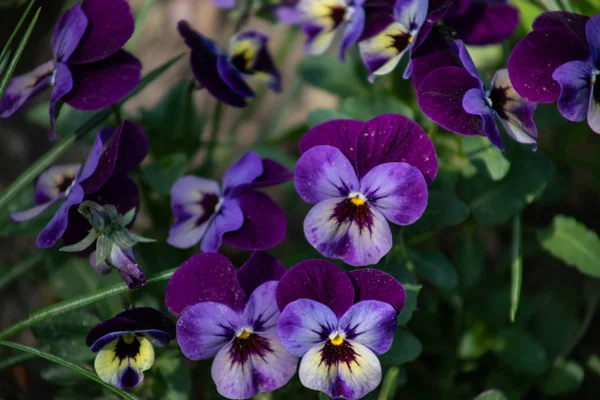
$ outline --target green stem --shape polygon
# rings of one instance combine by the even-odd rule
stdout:
[[[145,0],[144,2],[137,12],[135,18],[135,30],[133,34],[127,43],[125,49],[131,52],[135,49],[140,38],[142,36],[147,18],[152,7],[156,2],[156,0]]]
[[[103,381],[96,375],[81,367],[66,360],[56,356],[31,347],[15,343],[3,341],[0,341],[0,346],[3,346],[15,349],[47,360],[77,372],[83,376],[98,383],[119,396],[124,399],[137,400],[136,397]]]
[[[209,139],[207,146],[207,158],[205,164],[205,169],[208,170],[212,169],[214,161],[214,153],[217,143],[222,118],[223,104],[218,100],[212,118],[212,124],[211,131]]]
[[[115,118],[116,123],[119,125],[123,122],[122,114],[120,108],[118,104],[116,104],[111,107]]]
[[[390,400],[394,398],[398,387],[398,379],[400,371],[398,367],[394,366],[389,369],[384,378],[378,398],[378,400]]]
[[[521,218],[519,213],[513,220],[512,234],[511,263],[511,298],[510,317],[510,321],[514,323],[519,303],[522,284],[523,263],[522,250]]]
[[[31,0],[16,26],[13,30],[2,51],[0,54],[0,60],[3,60],[4,57],[8,52],[11,44],[21,27],[32,8],[36,0]]]
[[[35,359],[35,356],[29,353],[19,353],[12,356],[7,357],[3,357],[2,361],[0,361],[0,371],[4,370],[18,364]]]
[[[295,81],[294,85],[288,94],[281,103],[282,104],[278,107],[278,111],[269,119],[265,128],[261,130],[258,136],[258,143],[262,143],[270,137],[273,133],[280,121],[281,121],[288,111],[290,106],[296,101],[298,100],[298,97],[303,87],[304,82],[299,79]]]
[[[37,253],[32,256],[26,259],[19,262],[15,266],[5,273],[0,277],[0,290],[7,286],[11,281],[19,277],[24,274],[41,261],[43,257],[42,253]]]
[[[597,290],[593,292],[591,299],[589,299],[584,319],[577,333],[569,343],[565,347],[556,358],[557,359],[561,358],[566,359],[568,356],[579,343],[586,333],[592,321],[596,311],[598,304],[600,300],[600,291]]]
[[[120,283],[98,291],[72,299],[61,302],[34,312],[26,319],[0,332],[0,340],[5,339],[43,320],[77,309],[120,294],[129,292],[130,290],[125,283]],[[170,278],[174,273],[176,268],[162,272],[147,280],[146,285],[157,282],[161,282]]]

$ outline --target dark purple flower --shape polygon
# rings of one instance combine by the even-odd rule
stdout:
[[[201,247],[204,252],[214,252],[219,249],[223,241],[232,246],[250,250],[263,250],[276,246],[286,235],[286,221],[284,211],[265,194],[254,189],[284,183],[292,178],[291,172],[280,164],[270,159],[261,159],[256,152],[249,152],[224,172],[222,189],[218,182],[195,176],[185,176],[176,181],[171,190],[171,208],[176,220],[170,230],[167,243],[179,248],[189,248],[202,240]]]
[[[414,82],[417,92],[419,107],[431,119],[445,129],[464,135],[482,135],[487,137],[493,145],[502,150],[504,149],[495,118],[499,119],[509,136],[520,143],[531,144],[536,148],[537,138],[537,131],[533,118],[536,105],[520,97],[512,87],[506,70],[498,70],[492,80],[489,91],[485,86],[463,42],[459,40],[449,43],[444,40],[439,40],[434,33],[429,40],[440,43],[441,49],[433,49],[428,42],[424,44],[413,60],[413,67],[415,71]]]
[[[392,235],[387,220],[400,225],[409,225],[416,221],[426,209],[428,194],[427,184],[435,178],[438,166],[436,153],[431,140],[415,122],[401,115],[387,114],[375,118],[365,123],[352,120],[335,120],[318,125],[306,133],[299,146],[302,155],[297,163],[295,171],[295,187],[301,198],[309,203],[316,204],[304,219],[304,232],[309,243],[325,256],[340,259],[353,266],[375,265],[392,247]]]
[[[281,91],[281,82],[280,75],[267,48],[268,35],[253,30],[240,32],[233,36],[227,53],[223,51],[212,41],[190,27],[186,21],[179,21],[178,29],[186,44],[191,50],[190,62],[193,73],[197,81],[219,100],[232,106],[241,107],[246,106],[246,98],[254,97],[254,92],[246,82],[245,77],[253,77],[265,83],[268,87],[277,92]]]
[[[183,353],[188,359],[197,360],[215,358],[212,367],[212,377],[220,394],[225,397],[235,399],[250,398],[261,392],[269,392],[285,385],[296,372],[297,358],[284,350],[277,335],[277,322],[280,314],[275,297],[277,282],[287,271],[284,266],[266,253],[255,252],[236,274],[235,268],[227,258],[217,253],[203,253],[192,257],[179,267],[167,285],[165,301],[170,311],[179,317],[177,324],[177,339]]]
[[[444,3],[431,9],[427,0],[396,0],[393,7],[377,7],[367,17],[365,29],[359,41],[359,48],[362,60],[369,72],[369,79],[372,83],[376,75],[385,75],[393,70],[407,51],[409,55],[409,62],[404,73],[404,78],[407,79],[411,74],[411,56],[427,37],[434,24],[445,15],[450,3]]]
[[[129,309],[118,314],[114,317],[100,323],[91,330],[86,339],[86,344],[91,347],[92,352],[97,353],[94,365],[97,374],[105,382],[122,389],[128,389],[138,386],[143,380],[143,371],[148,370],[154,363],[154,353],[153,344],[160,347],[167,345],[175,336],[175,325],[172,320],[163,313],[151,307],[139,307]]]
[[[139,165],[148,152],[148,141],[145,134],[137,124],[125,120],[117,129],[104,128],[99,131],[89,156],[83,165],[76,164],[55,166],[50,168],[40,175],[35,186],[34,208],[24,211],[11,214],[10,219],[15,222],[22,222],[38,216],[52,204],[62,203],[53,218],[40,233],[37,239],[37,245],[42,248],[52,247],[66,232],[68,228],[74,230],[66,244],[73,244],[84,238],[90,226],[86,220],[77,214],[77,207],[84,199],[95,201],[101,204],[114,204],[120,213],[124,213],[139,205],[139,194],[135,183],[127,176],[128,172]]]
[[[288,271],[280,280],[276,292],[276,299],[281,315],[277,324],[277,329],[282,346],[294,356],[302,357],[299,372],[300,382],[308,388],[320,391],[333,398],[358,399],[375,389],[381,381],[382,373],[377,355],[385,353],[391,347],[397,323],[397,315],[404,306],[406,296],[403,286],[390,275],[376,269],[362,269],[346,273],[331,262],[323,260],[308,260],[299,263]]]
[[[455,2],[444,19],[445,24],[456,30],[460,39],[465,43],[471,45],[487,45],[502,42],[511,36],[518,26],[520,17],[518,8],[511,5],[505,0],[460,0]]]
[[[54,59],[29,73],[11,80],[4,96],[0,101],[0,118],[7,118],[36,95],[52,85],[50,112],[50,121],[51,125],[50,138],[54,138],[54,121],[57,115],[59,102],[64,102],[79,110],[95,110],[107,107],[120,100],[138,85],[141,77],[141,64],[137,58],[121,49],[134,32],[134,19],[126,0],[84,0],[63,13],[58,20],[51,41]]]

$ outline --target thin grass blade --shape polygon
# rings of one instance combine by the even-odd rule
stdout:
[[[3,58],[8,52],[12,43],[21,27],[24,22],[29,14],[36,0],[30,0],[29,4],[21,17],[7,41],[0,55],[0,60],[4,59]]]
[[[510,321],[514,323],[519,304],[522,282],[523,265],[522,246],[521,219],[520,214],[513,219],[512,234],[511,263],[511,284],[510,307]]]

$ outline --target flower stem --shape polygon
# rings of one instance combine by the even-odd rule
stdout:
[[[513,220],[512,234],[511,267],[511,294],[510,298],[511,302],[510,313],[510,321],[514,323],[519,303],[522,283],[523,264],[521,230],[521,218],[519,213]]]
[[[244,27],[248,20],[253,6],[254,0],[246,0],[244,2],[238,18],[235,25],[235,33],[237,33],[240,29]]]

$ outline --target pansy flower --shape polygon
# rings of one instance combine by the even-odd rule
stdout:
[[[354,267],[375,264],[392,248],[392,235],[387,220],[400,225],[410,225],[421,216],[427,205],[428,193],[427,184],[436,177],[438,166],[436,152],[430,139],[415,122],[401,115],[386,114],[365,122],[350,120],[334,120],[316,126],[306,133],[299,145],[301,156],[297,163],[295,171],[295,188],[302,199],[315,205],[309,212],[304,221],[304,232],[309,243],[325,256],[340,259]]]
[[[597,78],[600,74],[600,13],[590,18],[578,14],[563,12],[548,12],[539,16],[533,23],[533,31],[523,38],[515,47],[509,59],[508,68],[511,79],[515,84],[515,89],[524,97],[537,102],[550,102],[558,99],[558,109],[562,116],[570,121],[579,122],[587,119],[588,124],[594,132],[600,133],[600,85]]]
[[[114,317],[100,323],[91,330],[86,339],[86,344],[91,347],[92,352],[97,353],[94,364],[96,372],[103,381],[121,389],[128,389],[138,386],[143,380],[143,372],[152,367],[155,358],[153,345],[161,347],[166,345],[175,338],[175,325],[172,320],[163,313],[151,307],[140,307],[129,309],[118,314]]]
[[[215,97],[219,100],[232,106],[241,107],[246,106],[246,98],[254,97],[255,93],[246,81],[245,77],[253,77],[263,82],[271,89],[277,92],[281,91],[281,82],[280,75],[267,48],[268,36],[260,32],[251,30],[237,33],[231,39],[228,53],[221,50],[216,43],[191,28],[186,21],[179,21],[178,26],[178,31],[191,51],[190,63],[195,79]]]
[[[493,145],[502,150],[504,149],[496,121],[497,117],[511,138],[521,143],[537,145],[537,131],[533,118],[536,104],[520,97],[512,86],[506,69],[497,71],[492,80],[489,89],[486,88],[463,42],[459,40],[449,43],[444,40],[438,40],[440,49],[429,49],[430,43],[423,44],[423,56],[417,53],[413,61],[415,72],[414,82],[417,89],[417,97],[420,108],[430,119],[444,128],[463,135],[482,135],[487,137]],[[431,72],[423,77],[427,70]],[[435,40],[433,34],[430,40]]]
[[[167,285],[165,302],[170,311],[179,317],[177,324],[177,340],[184,355],[189,359],[196,360],[215,358],[212,365],[212,377],[220,394],[225,397],[233,399],[251,398],[259,393],[272,391],[285,385],[296,372],[297,358],[283,349],[277,334],[277,322],[280,314],[275,299],[277,282],[286,271],[284,266],[266,253],[255,252],[237,272],[231,262],[225,257],[217,253],[203,253],[192,257],[178,268]]]
[[[202,252],[216,252],[223,242],[235,247],[251,250],[263,250],[276,246],[286,235],[286,219],[283,210],[267,195],[254,189],[284,183],[292,178],[291,172],[280,164],[270,159],[263,159],[255,152],[248,152],[239,160],[228,168],[224,174],[222,187],[215,181],[195,176],[184,176],[175,182],[171,190],[171,208],[176,220],[170,230],[167,243],[179,248],[189,248],[201,241]]]
[[[292,354],[302,358],[299,369],[300,381],[305,387],[323,392],[333,398],[358,399],[375,389],[381,381],[382,375],[381,367],[377,356],[388,351],[392,344],[397,322],[397,315],[405,304],[405,291],[401,284],[387,273],[373,269],[356,270],[347,274],[333,263],[323,260],[308,260],[299,263],[288,271],[279,282],[276,294],[277,304],[281,312],[278,324],[278,331],[282,346]]]
[[[117,129],[103,128],[98,132],[90,154],[84,164],[73,164],[53,166],[40,175],[35,185],[34,207],[28,210],[11,214],[10,217],[13,222],[21,222],[29,220],[39,215],[54,204],[61,204],[51,220],[40,233],[37,239],[37,245],[42,248],[52,247],[66,232],[71,217],[77,213],[76,207],[86,198],[104,204],[116,197],[124,199],[126,203],[130,203],[132,198],[138,197],[137,188],[127,175],[128,172],[138,166],[148,153],[148,139],[140,127],[131,121],[124,121]],[[119,209],[123,214],[131,209],[130,204],[123,204]],[[120,191],[128,195],[123,197]]]
[[[235,7],[236,5],[236,0],[212,0],[213,4],[214,4],[218,7],[225,9],[231,9]]]
[[[51,39],[53,59],[29,73],[11,80],[4,96],[0,101],[0,117],[7,118],[36,95],[48,87],[52,87],[50,107],[51,138],[54,138],[54,124],[60,103],[64,102],[77,110],[98,110],[109,106],[120,100],[138,85],[140,80],[142,67],[140,61],[122,48],[134,32],[134,19],[130,8],[125,0],[84,0],[61,14]]]
[[[434,23],[443,17],[449,6],[449,2],[428,10],[429,0],[397,0],[392,7],[382,7],[369,14],[365,29],[359,41],[359,48],[361,57],[369,73],[369,79],[372,83],[375,76],[387,74],[395,68],[405,53],[409,54],[409,60],[404,75],[405,80],[410,77],[411,71],[410,57],[425,39],[431,30]]]

